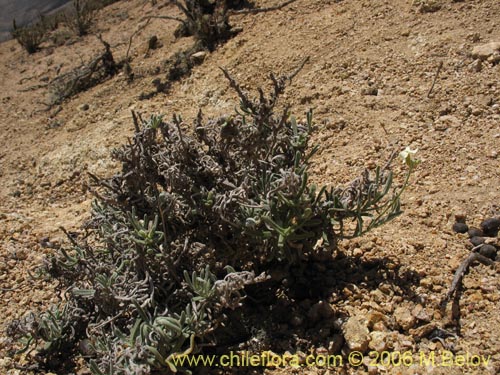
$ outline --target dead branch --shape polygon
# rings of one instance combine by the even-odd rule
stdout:
[[[381,170],[384,171],[388,171],[393,161],[396,157],[398,154],[399,153],[395,150],[393,150],[388,160],[384,166]]]
[[[49,83],[49,88],[55,96],[51,104],[58,104],[64,100],[74,95],[91,87],[100,82],[107,77],[116,75],[120,67],[115,63],[110,46],[99,34],[98,38],[105,47],[105,51],[86,64],[84,63],[75,69],[57,77]]]
[[[48,86],[48,84],[39,84],[37,85],[31,86],[27,88],[19,89],[18,92],[25,92],[37,90],[41,88],[44,88]]]
[[[462,282],[464,277],[467,273],[470,267],[473,263],[477,261],[485,265],[489,266],[495,264],[492,260],[474,251],[478,249],[483,245],[479,245],[474,248],[472,253],[468,255],[468,257],[464,259],[456,271],[452,282],[450,288],[441,303],[441,308],[444,312],[448,303],[453,296],[452,315],[452,319],[456,322],[459,328],[460,313],[460,309],[459,302],[463,286]]]
[[[37,76],[33,75],[35,76],[26,77],[22,78],[18,83],[19,85],[20,83],[20,85],[29,80],[31,80],[37,78]]]
[[[118,73],[119,68],[115,62],[114,58],[112,53],[110,44],[104,40],[100,34],[98,34],[97,37],[103,45],[105,47],[105,51],[101,56],[101,61],[103,66],[105,70],[105,74],[109,76],[113,76]]]
[[[431,86],[427,94],[427,97],[430,98],[430,96],[434,88],[436,81],[443,66],[443,62],[441,61],[437,69]]]
[[[304,59],[297,68],[286,77],[289,81],[293,80],[296,76],[304,67],[309,61],[310,57],[308,56],[304,58]]]
[[[172,0],[171,2],[175,5],[185,14],[187,18],[192,18],[191,15],[191,13],[189,11],[183,4],[176,0]]]
[[[288,0],[281,4],[276,6],[263,8],[246,9],[240,10],[232,10],[228,11],[228,15],[254,14],[273,11],[279,10],[296,1],[297,0]]]
[[[148,22],[152,19],[159,19],[170,20],[174,20],[181,23],[186,24],[186,21],[182,19],[177,17],[169,16],[163,15],[165,16],[150,16],[142,18],[141,21],[148,21]]]
[[[153,17],[148,17],[145,24],[143,26],[139,26],[137,30],[130,36],[127,50],[125,59],[128,63],[130,49],[131,49],[132,42],[134,37],[147,27]]]

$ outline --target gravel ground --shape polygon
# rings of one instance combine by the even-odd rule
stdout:
[[[335,185],[347,184],[365,168],[385,163],[391,152],[410,146],[422,161],[402,199],[404,215],[359,239],[342,242],[339,250],[344,257],[336,267],[336,289],[325,302],[333,311],[332,316],[305,324],[317,307],[305,305],[284,327],[299,334],[313,328],[322,338],[311,350],[317,354],[341,354],[345,360],[354,349],[365,355],[360,367],[253,369],[249,373],[354,374],[500,374],[500,268],[498,260],[491,265],[474,264],[464,279],[459,334],[449,307],[445,312],[439,307],[461,262],[472,252],[468,234],[457,234],[452,228],[457,218],[476,228],[484,219],[500,215],[500,48],[491,42],[500,43],[500,2],[492,0],[450,1],[359,1],[299,0],[280,11],[232,17],[232,22],[244,31],[211,54],[188,77],[173,85],[169,94],[159,93],[144,101],[138,98],[154,91],[153,79],[162,77],[162,62],[174,52],[191,44],[189,39],[174,40],[175,21],[154,20],[134,38],[131,48],[136,79],[130,84],[122,74],[49,110],[43,104],[49,98],[44,83],[95,55],[100,47],[93,35],[56,47],[47,42],[41,52],[28,56],[13,40],[0,44],[0,127],[3,141],[0,150],[0,224],[0,314],[4,325],[31,310],[41,310],[58,301],[52,282],[30,277],[44,256],[64,240],[60,226],[76,231],[89,215],[90,198],[84,187],[88,172],[109,176],[118,166],[109,158],[110,151],[133,133],[130,109],[146,113],[182,113],[185,120],[193,119],[200,106],[206,115],[231,112],[237,101],[217,67],[224,66],[248,89],[267,84],[268,72],[288,72],[309,55],[310,61],[286,91],[285,99],[299,117],[312,107],[318,130],[314,140],[321,146],[313,167],[315,181]],[[114,4],[100,13],[96,28],[110,44],[117,59],[125,56],[129,38],[145,15],[177,13],[170,5],[153,9],[148,1],[133,0]],[[28,363],[25,355],[9,356],[10,339],[3,332],[0,341],[0,372],[11,375],[29,372],[14,367]],[[381,362],[373,353],[408,353],[406,365]],[[163,46],[147,54],[147,40],[155,33]],[[453,366],[441,366],[444,354],[455,352]],[[397,164],[395,171],[401,177],[404,165]],[[473,355],[479,356],[480,365],[470,362]],[[426,360],[435,353],[436,365]],[[487,240],[498,247],[498,237]],[[257,1],[260,5],[278,2]]]

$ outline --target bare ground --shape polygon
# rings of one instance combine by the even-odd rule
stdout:
[[[363,170],[385,162],[392,150],[410,146],[417,149],[422,162],[403,197],[404,214],[393,222],[360,239],[342,242],[342,249],[361,268],[371,262],[383,262],[384,268],[376,275],[367,272],[356,279],[344,273],[339,275],[339,290],[332,298],[334,310],[370,320],[378,310],[385,322],[380,328],[387,350],[429,353],[451,347],[455,352],[491,356],[490,364],[477,367],[390,366],[331,369],[331,373],[450,374],[496,374],[500,372],[500,294],[499,261],[492,268],[477,264],[466,278],[461,304],[461,336],[431,340],[427,332],[438,326],[453,332],[448,310],[444,315],[438,307],[462,259],[471,251],[467,237],[451,231],[455,213],[466,212],[468,223],[477,227],[484,218],[499,214],[500,205],[500,65],[485,61],[481,64],[470,56],[474,46],[500,39],[500,4],[497,0],[441,1],[442,7],[435,12],[421,13],[411,1],[360,1],[300,0],[278,12],[232,17],[232,22],[244,31],[211,54],[188,77],[175,84],[168,94],[160,93],[145,101],[138,96],[154,91],[153,79],[163,77],[162,64],[172,53],[192,43],[189,39],[174,40],[175,21],[155,20],[135,37],[131,48],[136,79],[130,84],[122,74],[60,105],[46,110],[47,90],[35,87],[91,58],[101,47],[93,35],[56,48],[48,43],[42,51],[29,57],[13,40],[0,45],[0,127],[3,141],[0,150],[0,292],[3,298],[0,308],[3,324],[21,316],[29,309],[42,309],[57,301],[52,284],[29,277],[52,245],[65,240],[59,227],[77,230],[88,216],[91,198],[83,188],[88,172],[109,176],[117,166],[109,157],[110,151],[133,133],[130,110],[148,113],[182,113],[186,122],[192,120],[200,106],[206,115],[230,112],[237,103],[218,67],[226,67],[248,90],[267,83],[268,72],[287,73],[309,55],[311,60],[288,88],[285,99],[298,117],[313,107],[318,130],[315,140],[322,146],[314,167],[316,181],[337,185],[348,182]],[[116,58],[124,57],[130,35],[138,28],[144,15],[175,14],[175,8],[152,9],[149,2],[133,0],[114,4],[100,12],[97,28],[111,45]],[[25,361],[24,356],[8,357],[9,337],[1,337],[0,372],[8,374],[25,373],[12,367]],[[156,33],[164,47],[146,54],[148,37]],[[265,373],[329,373],[316,368],[307,370],[265,369]],[[442,66],[431,95],[427,96],[441,62]],[[403,311],[411,312],[407,325],[404,321]],[[325,337],[325,348],[335,338]]]

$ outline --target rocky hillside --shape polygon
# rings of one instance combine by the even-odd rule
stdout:
[[[313,348],[317,353],[346,353],[355,347],[362,351],[412,352],[413,365],[373,367],[367,355],[362,367],[331,370],[335,373],[380,374],[500,374],[500,261],[492,265],[474,264],[464,279],[459,333],[449,311],[439,307],[461,262],[470,254],[472,246],[467,235],[451,229],[457,218],[476,228],[485,218],[500,216],[500,2],[496,0],[368,0],[299,0],[277,11],[231,16],[231,23],[242,31],[211,53],[202,54],[192,73],[165,90],[158,90],[158,82],[165,81],[165,60],[193,44],[192,38],[174,38],[177,22],[166,19],[144,20],[148,16],[180,17],[178,9],[159,1],[120,1],[99,11],[93,35],[68,38],[65,43],[46,42],[40,51],[30,56],[13,40],[0,44],[0,133],[3,137],[0,152],[0,312],[5,324],[31,310],[41,310],[58,301],[53,282],[30,277],[43,258],[66,239],[58,227],[77,232],[88,217],[91,197],[84,187],[90,173],[110,176],[118,167],[109,154],[133,133],[131,110],[143,113],[181,114],[190,123],[200,107],[207,116],[232,112],[238,101],[218,67],[225,67],[248,91],[267,84],[269,72],[291,72],[307,55],[310,60],[288,88],[284,99],[299,118],[311,107],[318,128],[314,140],[321,148],[314,161],[314,181],[335,185],[344,185],[362,172],[386,161],[394,150],[416,149],[422,161],[402,199],[404,215],[361,238],[340,243],[346,259],[336,271],[336,287],[328,301],[336,317],[306,324],[312,307],[305,301],[300,311],[289,312],[290,320],[282,323],[283,331],[290,333],[290,351],[311,349],[296,339],[307,335],[321,337],[323,343]],[[52,98],[47,84],[103,52],[97,34],[110,44],[116,62],[125,58],[129,45],[133,81],[123,72],[57,105],[48,106]],[[440,355],[446,349],[457,354],[481,355],[489,361],[463,366],[441,367],[418,363],[420,353]],[[0,373],[27,374],[27,355],[9,355],[10,339],[3,332],[0,341]],[[325,369],[294,369],[301,374],[325,374]],[[257,369],[255,373],[290,373],[288,369]],[[281,3],[276,0],[258,0],[255,6],[269,6]],[[159,48],[149,49],[148,40],[157,35]],[[498,248],[498,238],[487,239]]]

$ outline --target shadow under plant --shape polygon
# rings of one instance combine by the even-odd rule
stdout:
[[[387,285],[405,300],[418,300],[414,290],[419,283],[420,277],[413,272],[404,270],[400,265],[386,258],[379,258],[368,261],[346,256],[340,250],[328,262],[312,260],[290,268],[285,272],[282,264],[273,270],[271,279],[256,285],[250,285],[245,288],[246,299],[244,307],[231,313],[228,326],[219,328],[216,332],[217,345],[205,351],[211,354],[223,355],[233,351],[246,351],[257,354],[270,350],[275,353],[308,353],[313,348],[327,348],[329,354],[339,354],[345,343],[342,334],[342,328],[350,315],[340,306],[352,296],[362,300],[362,293],[368,294],[372,291],[378,290],[381,284]]]
[[[79,238],[69,237],[72,245],[46,260],[45,274],[57,279],[64,302],[41,314],[28,314],[24,321],[12,323],[9,334],[25,343],[25,350],[36,348],[34,359],[43,367],[56,370],[79,354],[87,357],[90,370],[95,374],[162,373],[177,371],[174,359],[182,353],[206,352],[208,344],[214,350],[246,342],[256,331],[261,339],[260,349],[282,350],[291,344],[288,337],[297,337],[294,347],[314,342],[336,331],[315,335],[320,319],[338,319],[343,314],[332,309],[332,293],[345,283],[371,283],[375,288],[384,264],[356,263],[337,251],[338,240],[359,236],[389,221],[400,214],[400,197],[417,163],[407,151],[405,161],[409,168],[405,181],[398,189],[394,187],[390,163],[372,173],[366,172],[345,188],[318,187],[308,181],[311,158],[318,148],[310,145],[310,136],[314,128],[311,112],[304,123],[297,122],[286,105],[278,110],[278,100],[286,85],[303,67],[306,61],[288,76],[271,76],[272,88],[268,96],[259,88],[257,98],[249,97],[227,71],[222,70],[240,100],[240,108],[233,114],[206,121],[200,111],[192,130],[187,130],[182,118],[175,115],[170,123],[157,115],[145,120],[134,113],[135,135],[129,144],[113,151],[113,155],[122,165],[122,172],[106,180],[93,176],[92,190],[96,197],[86,235]],[[295,326],[299,333],[291,333],[281,320],[286,311],[297,312]],[[410,296],[410,282],[388,272],[385,281],[401,283]],[[309,322],[299,322],[305,310]]]

